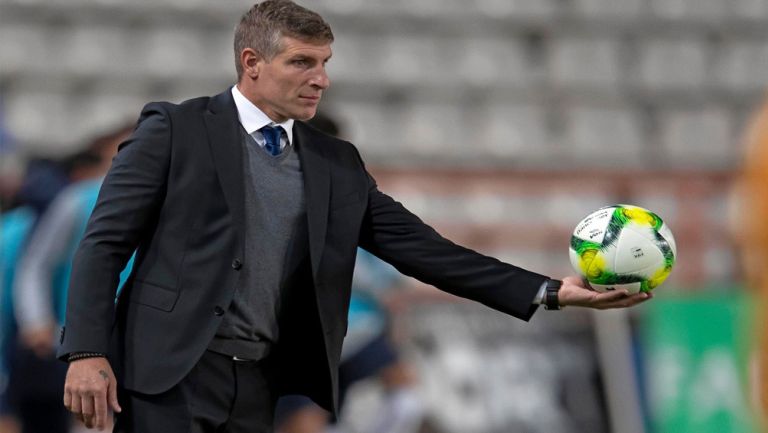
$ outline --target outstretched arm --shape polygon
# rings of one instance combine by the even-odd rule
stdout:
[[[375,181],[369,175],[368,204],[361,232],[360,243],[363,248],[396,267],[400,272],[452,294],[480,302],[492,308],[525,320],[529,320],[538,306],[533,301],[547,277],[500,261],[447,240],[392,198],[378,190]]]
[[[395,266],[401,272],[453,294],[478,301],[498,310],[526,320],[530,318],[539,304],[541,292],[547,277],[501,262],[450,242],[390,197],[379,191],[373,178],[369,176],[369,202],[361,236],[361,245],[369,251]],[[578,275],[564,278],[558,297],[561,306],[576,306],[601,309],[630,307],[650,299],[651,295],[647,293],[630,294],[623,290],[601,293],[590,289]]]

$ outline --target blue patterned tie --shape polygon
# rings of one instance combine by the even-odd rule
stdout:
[[[264,126],[260,130],[265,140],[265,144],[264,148],[270,155],[275,156],[279,155],[281,153],[280,140],[282,133],[283,129],[280,127]]]

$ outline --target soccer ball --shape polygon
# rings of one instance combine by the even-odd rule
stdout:
[[[595,290],[602,291],[625,289],[631,293],[648,292],[662,284],[671,272],[677,256],[675,241],[670,230],[660,217],[648,210],[637,206],[620,204],[602,208],[592,213],[579,222],[571,237],[569,253],[570,260],[575,270],[586,278]]]

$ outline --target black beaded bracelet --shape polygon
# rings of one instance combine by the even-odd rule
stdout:
[[[101,357],[105,357],[105,354],[96,352],[76,352],[69,354],[67,358],[67,362],[70,362],[83,359]]]

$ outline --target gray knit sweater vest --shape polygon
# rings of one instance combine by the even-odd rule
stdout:
[[[303,176],[299,159],[293,145],[287,145],[279,156],[270,156],[251,136],[241,129],[244,161],[245,199],[245,254],[238,284],[234,298],[209,349],[224,354],[246,359],[257,360],[266,356],[270,348],[279,338],[278,320],[284,291],[283,284],[287,277],[284,273],[288,262],[306,254],[308,241],[306,209]]]

